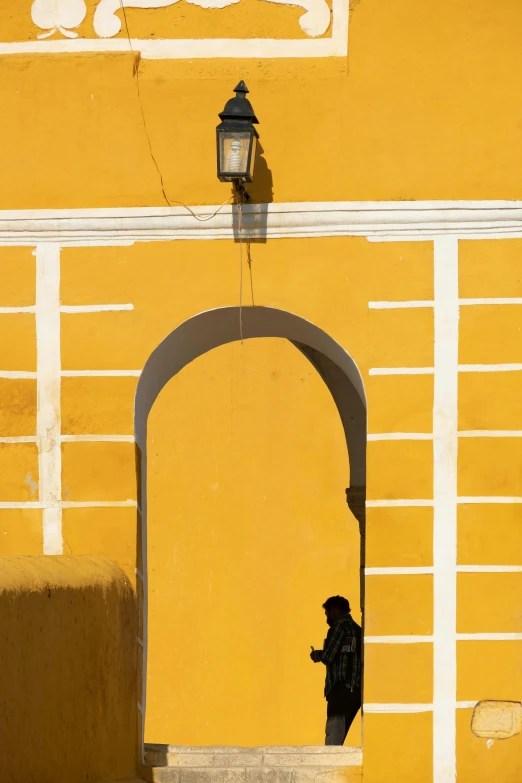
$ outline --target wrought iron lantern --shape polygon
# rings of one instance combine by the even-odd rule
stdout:
[[[218,179],[223,182],[233,182],[238,189],[242,190],[243,183],[252,181],[255,157],[256,143],[259,136],[254,126],[258,122],[251,104],[245,96],[249,91],[244,81],[240,81],[235,90],[236,96],[227,101],[224,109],[219,115],[221,122],[216,128],[217,144],[217,171]]]

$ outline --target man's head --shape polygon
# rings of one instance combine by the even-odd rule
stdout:
[[[342,596],[336,595],[338,596],[333,596],[327,599],[323,605],[326,617],[326,622],[330,627],[342,617],[350,612],[350,606],[348,600]]]

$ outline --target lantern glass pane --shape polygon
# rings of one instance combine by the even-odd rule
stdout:
[[[223,174],[230,174],[231,176],[246,177],[250,176],[249,165],[249,155],[251,142],[253,134],[249,132],[233,131],[231,132],[221,132],[219,135],[220,159],[220,169]]]

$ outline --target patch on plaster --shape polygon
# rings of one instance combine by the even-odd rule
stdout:
[[[471,724],[471,730],[477,737],[486,738],[490,740],[501,739],[507,739],[517,735],[521,732],[522,720],[522,703],[511,701],[485,700],[478,703],[474,709]]]
[[[28,472],[25,478],[25,482],[29,487],[31,491],[31,497],[35,496],[38,489],[38,483],[33,481],[32,478],[32,473]]]

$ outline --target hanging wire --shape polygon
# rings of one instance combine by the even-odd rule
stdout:
[[[240,261],[239,278],[239,327],[241,344],[243,344],[243,333],[242,310],[243,275],[242,241],[242,193],[238,190],[236,190],[237,196],[236,200],[238,213],[239,252]]]
[[[148,130],[147,122],[143,106],[140,89],[139,62],[136,62],[136,53],[133,47],[129,29],[126,11],[123,0],[119,0],[119,2],[123,15],[127,39],[129,44],[129,49],[133,56],[133,74],[136,78],[136,84],[137,94],[144,130],[148,145],[150,156],[154,164],[159,180],[161,192],[166,203],[170,208],[174,204],[180,205],[188,211],[194,218],[200,222],[205,222],[215,217],[225,205],[229,204],[233,200],[233,196],[230,197],[221,204],[216,211],[209,216],[203,217],[198,215],[187,205],[183,202],[169,199],[167,195],[161,170],[155,156],[150,136]]]

